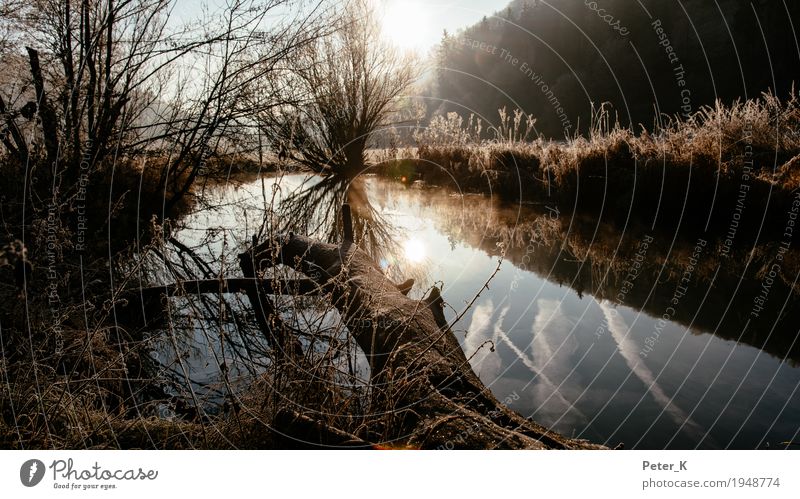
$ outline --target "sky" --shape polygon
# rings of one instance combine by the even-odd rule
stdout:
[[[411,48],[424,52],[435,46],[441,40],[444,29],[452,33],[476,23],[482,19],[504,9],[511,0],[376,0],[384,10],[383,26],[388,38],[404,48]]]
[[[482,19],[504,9],[512,0],[374,0],[383,14],[382,25],[387,38],[402,48],[415,50],[424,55],[441,40],[444,29],[452,33],[476,23]],[[203,3],[209,5],[211,10],[222,3],[222,0],[177,0],[173,15],[177,21],[187,21],[196,18],[200,15]]]

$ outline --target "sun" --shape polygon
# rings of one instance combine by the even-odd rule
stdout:
[[[407,240],[404,244],[405,259],[412,263],[420,263],[424,261],[427,255],[427,251],[423,242],[417,239],[413,238]]]
[[[381,31],[388,41],[401,49],[421,51],[425,45],[425,40],[422,34],[426,32],[428,12],[424,3],[416,1],[398,0],[389,0],[382,3]]]

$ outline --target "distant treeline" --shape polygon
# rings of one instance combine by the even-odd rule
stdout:
[[[779,0],[640,0],[514,0],[507,9],[455,35],[446,33],[436,55],[437,65],[432,112],[443,113],[455,111],[463,115],[474,113],[490,123],[498,121],[498,108],[519,108],[537,117],[537,131],[548,137],[561,138],[578,130],[585,133],[591,119],[591,103],[611,102],[623,125],[653,129],[663,115],[685,115],[720,98],[725,103],[757,97],[768,89],[781,98],[788,94],[800,68],[800,55],[795,26],[800,26],[800,2]]]

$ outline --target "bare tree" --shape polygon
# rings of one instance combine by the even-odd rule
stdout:
[[[275,78],[293,52],[319,35],[322,2],[231,0],[221,10],[204,14],[196,22],[175,22],[176,0],[35,0],[4,16],[18,43],[26,45],[33,89],[21,84],[15,100],[32,100],[39,120],[25,122],[18,111],[0,102],[9,134],[4,135],[5,148],[24,165],[35,165],[40,157],[28,157],[26,152],[40,150],[32,144],[43,143],[48,163],[61,181],[66,179],[65,193],[74,188],[79,174],[95,172],[111,154],[116,162],[127,159],[159,158],[161,189],[168,194],[168,208],[186,195],[208,160],[223,146],[241,141],[244,126],[252,130],[252,116],[263,109],[283,103],[274,91],[261,99],[257,108],[243,106],[245,96],[271,86],[270,79]],[[287,8],[301,2],[304,7],[294,10]]]
[[[366,150],[376,131],[387,125],[398,110],[398,100],[417,78],[418,66],[415,57],[409,53],[403,53],[382,39],[374,5],[365,0],[353,0],[344,7],[333,35],[319,39],[300,50],[294,62],[291,80],[294,91],[303,99],[296,105],[276,108],[260,116],[267,135],[278,147],[286,148],[290,158],[312,171],[319,173],[332,173],[353,177],[362,171],[366,161]]]

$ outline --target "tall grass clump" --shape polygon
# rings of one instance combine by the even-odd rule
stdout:
[[[424,180],[437,183],[449,183],[453,187],[475,191],[492,190],[520,185],[514,178],[518,172],[524,172],[533,177],[539,176],[543,143],[541,139],[528,141],[535,132],[535,119],[517,110],[511,115],[503,108],[499,112],[500,119],[497,125],[485,128],[482,120],[471,115],[466,121],[456,113],[434,117],[428,126],[420,129],[414,135],[417,147],[418,171]],[[512,196],[520,192],[513,188],[504,194]],[[487,134],[491,134],[492,140],[482,139]]]
[[[454,113],[437,117],[415,134],[417,148],[415,159],[418,177],[434,183],[454,183],[461,189],[498,194],[509,200],[562,202],[606,216],[623,219],[634,216],[674,225],[682,214],[693,213],[692,221],[709,219],[723,225],[740,197],[747,197],[748,214],[744,218],[753,222],[761,221],[764,211],[786,206],[800,182],[797,157],[800,153],[800,109],[796,93],[784,101],[768,92],[752,100],[703,107],[686,119],[663,116],[654,127],[637,131],[621,123],[606,104],[593,107],[592,119],[587,131],[560,141],[547,140],[535,134],[535,120],[519,111],[511,115],[502,109],[497,127],[486,127],[472,116],[466,121]]]

